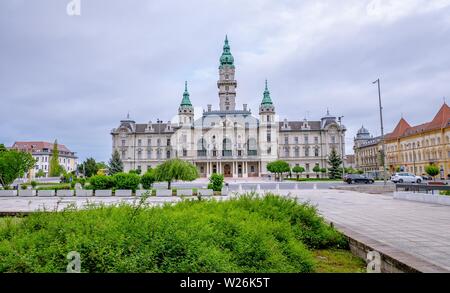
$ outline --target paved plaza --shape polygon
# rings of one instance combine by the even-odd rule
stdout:
[[[450,206],[395,200],[391,195],[383,195],[359,193],[351,191],[324,189],[309,190],[303,189],[284,189],[280,188],[279,193],[285,196],[289,195],[295,197],[300,201],[308,201],[318,207],[318,211],[330,222],[347,234],[360,237],[374,248],[388,254],[397,259],[422,271],[450,271]],[[0,198],[0,212],[27,212],[39,209],[54,210],[60,210],[70,204],[75,204],[79,207],[83,207],[88,202],[95,203],[116,204],[122,202],[134,203],[137,199],[112,197],[100,198],[21,198],[17,197],[11,198]],[[182,200],[177,197],[152,197],[147,200],[153,205],[157,205]],[[230,196],[217,198],[227,200]]]

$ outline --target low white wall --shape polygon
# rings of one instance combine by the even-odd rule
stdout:
[[[402,192],[394,192],[394,199],[397,199],[415,201],[429,203],[446,205],[450,205],[450,196],[435,194],[428,193],[428,194],[424,193]],[[437,193],[440,191],[434,191]]]

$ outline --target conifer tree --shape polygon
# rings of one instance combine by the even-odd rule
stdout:
[[[109,162],[109,166],[108,171],[109,171],[109,175],[113,175],[120,172],[123,172],[123,163],[120,157],[120,155],[116,148],[113,153],[111,158]]]
[[[342,171],[340,167],[342,163],[342,161],[341,159],[336,152],[335,149],[332,149],[328,159],[328,164],[330,165],[329,172],[329,178],[332,179],[341,178],[342,174]]]

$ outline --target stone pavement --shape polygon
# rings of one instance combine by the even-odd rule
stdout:
[[[369,243],[379,247],[393,257],[422,271],[430,272],[439,271],[445,271],[450,272],[450,206],[397,200],[391,196],[359,193],[350,191],[330,190],[297,190],[293,196],[297,197],[300,201],[308,201],[318,207],[318,211],[329,221],[335,223],[337,228],[342,228],[343,232],[348,235],[349,233],[361,236]]]
[[[318,210],[328,221],[332,222],[347,235],[357,235],[373,248],[424,272],[441,271],[450,272],[450,206],[398,200],[388,195],[367,194],[341,190],[280,190],[281,194],[297,197],[301,201],[308,201],[318,206]],[[137,199],[111,197],[86,199],[86,198],[15,198],[0,198],[0,213],[11,212],[30,212],[38,209],[59,210],[70,204],[75,204],[79,207],[83,207],[88,201],[94,203],[117,204],[121,202],[134,203]],[[157,205],[182,200],[176,197],[150,197],[149,202],[153,205]],[[221,199],[226,199],[229,197],[217,197]]]

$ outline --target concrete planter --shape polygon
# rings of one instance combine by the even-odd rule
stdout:
[[[156,196],[159,197],[168,197],[172,196],[172,190],[166,189],[157,189],[156,192]]]
[[[441,195],[437,194],[413,193],[414,192],[394,192],[394,198],[397,199],[415,201],[429,203],[445,205],[450,205],[450,196]]]
[[[193,196],[193,190],[191,189],[178,189],[177,192],[177,196]]]
[[[112,190],[95,190],[95,196],[98,197],[108,197],[112,196]]]
[[[62,197],[70,197],[74,196],[74,190],[58,190],[57,192],[57,196]]]
[[[36,195],[36,190],[19,190],[18,195],[22,197],[35,197]]]
[[[132,195],[132,190],[115,190],[115,196],[122,197],[131,197]]]
[[[145,193],[150,192],[150,197],[152,192],[151,190],[147,190],[139,189],[141,190],[136,190],[136,196],[143,196]]]
[[[17,196],[17,190],[0,190],[0,197],[13,197]]]
[[[54,197],[56,193],[55,190],[38,190],[37,193],[38,197]]]
[[[76,190],[76,196],[79,197],[92,197],[93,195],[93,190]]]
[[[204,196],[212,196],[214,195],[214,191],[211,189],[199,189],[198,192],[199,195]]]

